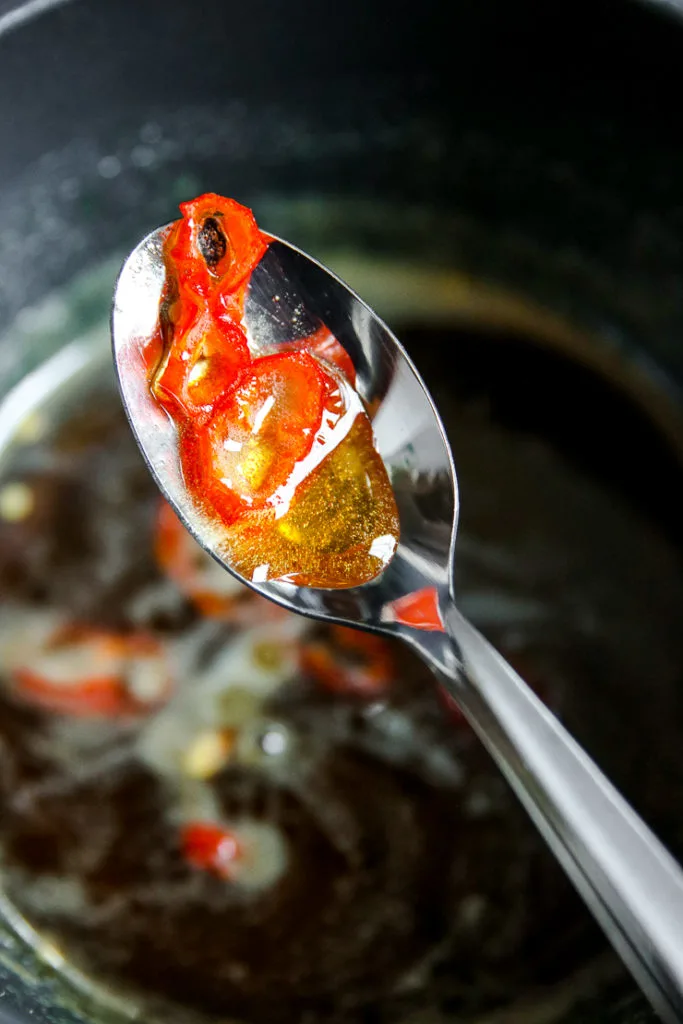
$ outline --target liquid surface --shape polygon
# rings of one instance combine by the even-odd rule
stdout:
[[[175,421],[184,480],[198,507],[222,528],[221,545],[235,569],[249,580],[285,579],[309,586],[339,588],[361,585],[377,576],[394,556],[399,534],[398,512],[386,469],[374,446],[371,422],[353,385],[354,371],[348,355],[322,324],[311,336],[277,352],[255,351],[244,330],[243,305],[251,273],[267,248],[268,240],[258,229],[251,212],[233,201],[210,194],[180,206],[184,217],[174,225],[164,247],[167,278],[158,336],[148,340],[146,355],[153,395]]]
[[[354,647],[359,635],[321,628],[257,600],[194,545],[156,493],[124,420],[110,371],[107,327],[104,323],[91,357],[67,352],[42,377],[50,384],[35,414],[22,401],[0,469],[0,842],[3,894],[35,929],[32,940],[40,953],[61,955],[139,1019],[175,1024],[229,1020],[276,1024],[441,1021],[554,1020],[592,984],[621,970],[582,905],[460,715],[435,692],[431,677],[403,646]],[[599,394],[565,363],[555,370],[532,349],[514,351],[514,366],[525,368],[514,401],[509,401],[511,344],[454,332],[404,332],[444,412],[466,495],[457,549],[460,605],[563,719],[676,853],[682,850],[677,808],[683,798],[680,764],[681,567],[679,541],[667,540],[651,515],[604,481],[605,447],[590,472],[585,466],[609,434],[656,464],[656,440]],[[568,422],[561,395],[569,408],[581,398],[580,451],[569,450],[552,426]],[[658,478],[673,504],[675,467],[657,463]]]

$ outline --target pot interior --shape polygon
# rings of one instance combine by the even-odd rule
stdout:
[[[108,353],[108,311],[115,275],[128,248],[150,228],[173,217],[177,202],[207,189],[232,194],[253,207],[261,223],[330,263],[392,324],[432,388],[453,445],[462,498],[456,573],[461,607],[514,663],[668,844],[681,857],[681,606],[682,309],[677,281],[680,199],[666,144],[666,117],[652,118],[649,154],[632,141],[648,103],[637,101],[625,116],[595,53],[589,84],[566,106],[571,84],[553,76],[558,123],[541,132],[543,104],[490,118],[484,99],[443,98],[448,48],[417,49],[418,78],[398,73],[408,31],[398,18],[387,38],[352,5],[348,39],[366,34],[356,62],[344,55],[325,77],[321,30],[306,29],[308,60],[276,94],[295,58],[274,17],[260,36],[264,80],[259,87],[236,56],[225,72],[220,21],[197,26],[186,4],[171,5],[153,84],[140,88],[158,30],[153,3],[134,6],[121,7],[102,20],[88,3],[68,5],[7,37],[8,76],[31,52],[42,70],[46,46],[74,57],[46,107],[44,70],[27,85],[22,109],[0,109],[15,138],[0,199],[0,381],[6,398],[0,411],[0,759],[0,825],[6,981],[10,1008],[42,1021],[123,1019],[289,1021],[570,1021],[618,1004],[619,1021],[647,1012],[617,960],[459,714],[442,700],[427,672],[401,649],[358,652],[333,632],[274,618],[210,577],[208,602],[174,562],[158,501],[118,408]],[[152,645],[146,690],[74,692],[73,679],[92,680],[91,658],[103,636],[135,644],[143,634]],[[182,839],[188,824],[208,818],[242,831],[256,867],[239,881],[188,861]],[[624,39],[650,25],[652,41],[674,46],[657,19],[628,7]],[[517,100],[531,91],[532,77],[513,75],[509,57],[492,72],[496,96],[508,81]],[[462,16],[474,39],[484,37],[484,14]],[[587,46],[583,8],[574,14],[574,38]],[[597,144],[599,115],[607,111],[611,134]],[[437,9],[428,8],[429,32],[439,28]],[[583,137],[571,133],[586,108]]]

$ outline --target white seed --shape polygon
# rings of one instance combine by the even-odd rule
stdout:
[[[22,482],[17,481],[6,484],[0,491],[0,516],[8,522],[18,522],[26,518],[32,513],[35,503],[34,493],[31,487]]]
[[[232,746],[229,736],[222,732],[211,730],[198,735],[184,753],[182,764],[183,770],[189,777],[197,779],[209,779],[220,770],[226,762]]]

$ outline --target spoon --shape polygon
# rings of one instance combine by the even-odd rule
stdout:
[[[274,238],[251,277],[243,318],[251,341],[270,348],[292,341],[296,324],[325,325],[349,353],[357,372],[356,390],[372,410],[376,446],[388,470],[400,514],[401,536],[394,558],[377,579],[358,587],[337,590],[302,587],[286,582],[248,580],[238,575],[221,556],[220,542],[185,488],[177,453],[176,428],[151,395],[141,354],[143,343],[155,332],[165,275],[163,245],[171,224],[148,234],[125,261],[116,287],[112,317],[113,350],[123,402],[137,442],[161,491],[195,539],[222,565],[255,591],[296,613],[402,639],[427,662],[449,695],[455,699],[612,943],[664,1021],[683,1021],[683,874],[675,861],[580,747],[517,674],[457,609],[454,596],[453,567],[459,501],[454,463],[443,426],[428,391],[398,340],[366,304],[328,269],[288,243]]]

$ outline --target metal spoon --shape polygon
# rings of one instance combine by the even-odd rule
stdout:
[[[330,271],[288,243],[274,239],[252,276],[245,308],[247,330],[256,343],[277,346],[323,322],[347,350],[357,370],[357,390],[372,409],[376,444],[390,474],[400,514],[401,538],[394,558],[376,581],[346,590],[311,589],[290,584],[239,579],[291,611],[404,639],[428,664],[450,695],[455,698],[556,856],[655,1008],[666,1021],[683,1021],[683,874],[674,860],[594,764],[509,665],[458,611],[454,599],[453,566],[458,507],[455,467],[444,429],[427,389],[397,339],[365,303]],[[116,289],[112,319],[113,346],[122,397],[134,434],[159,487],[197,541],[230,571],[212,534],[185,488],[178,460],[175,427],[150,394],[141,358],[141,344],[156,328],[165,273],[161,249],[170,225],[149,234],[125,261]],[[434,598],[442,621],[420,623],[400,611],[416,592]]]

